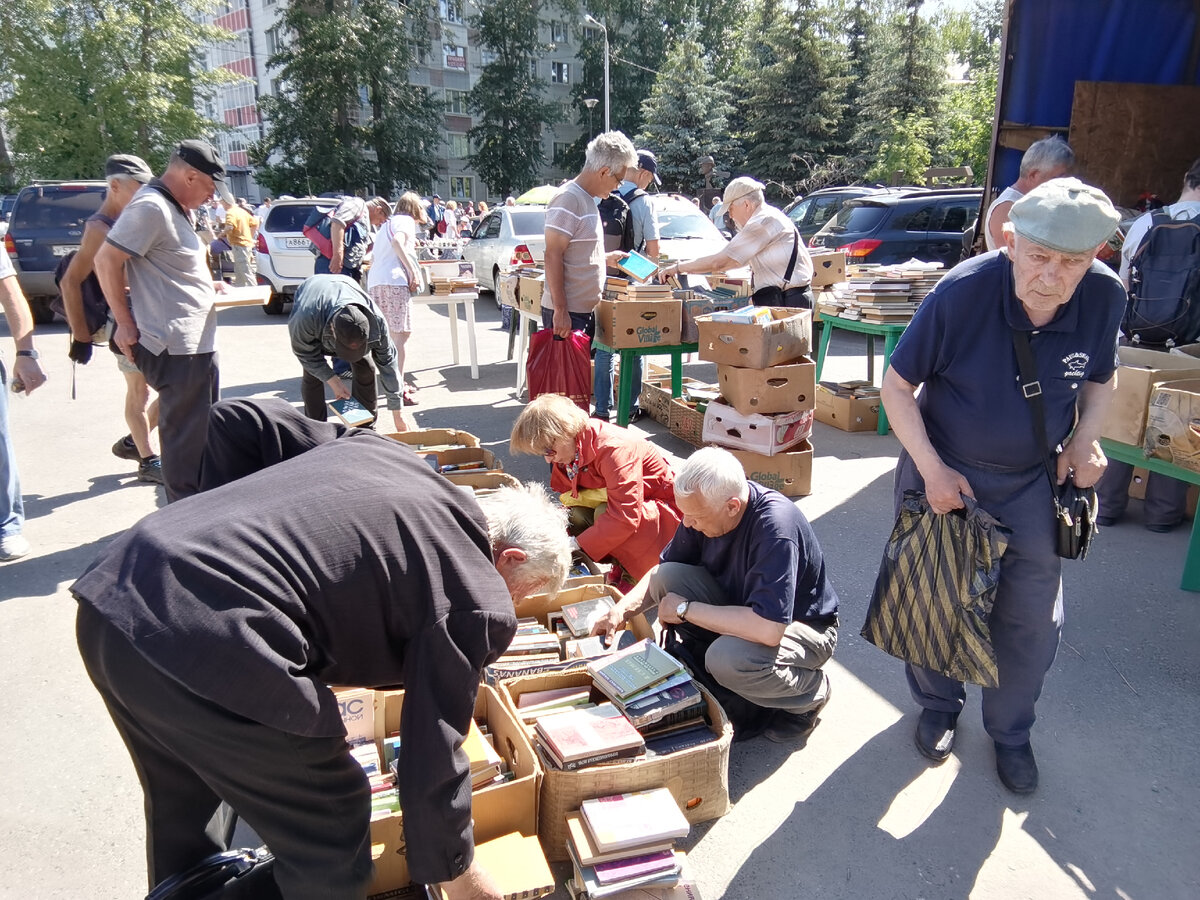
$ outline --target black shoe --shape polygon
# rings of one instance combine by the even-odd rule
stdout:
[[[138,471],[138,481],[142,482],[158,484],[163,484],[162,465],[160,457],[156,455],[140,461]]]
[[[1150,531],[1156,533],[1168,533],[1174,530],[1181,522],[1177,521],[1173,523],[1146,523],[1145,528]]]
[[[1017,746],[995,744],[997,774],[1006,788],[1015,794],[1029,794],[1035,791],[1038,785],[1039,774],[1030,743]]]
[[[1116,517],[1100,515],[1102,516],[1096,516],[1095,523],[1102,527],[1110,527],[1115,525],[1118,520]]]
[[[820,720],[820,714],[828,702],[830,694],[827,683],[826,697],[819,705],[802,713],[793,713],[782,710],[776,710],[763,734],[767,739],[775,743],[791,743],[805,737],[812,732]]]
[[[112,453],[119,458],[141,463],[141,457],[131,435],[126,435],[113,444],[112,449]]]
[[[639,407],[635,407],[630,411],[628,423],[632,424],[642,419],[645,415],[645,411]]]
[[[917,748],[925,757],[936,762],[942,762],[950,755],[953,749],[958,714],[928,709],[923,709],[920,715],[914,737]]]

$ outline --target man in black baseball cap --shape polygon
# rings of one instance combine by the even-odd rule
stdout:
[[[207,141],[200,139],[182,140],[172,155],[210,178],[221,200],[232,205],[236,202],[227,185],[225,165],[216,149]]]

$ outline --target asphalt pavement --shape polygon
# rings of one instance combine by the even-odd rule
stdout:
[[[943,766],[930,767],[912,744],[917,711],[904,684],[902,665],[858,637],[891,521],[891,479],[899,446],[893,436],[848,434],[817,424],[812,495],[798,502],[814,525],[842,602],[841,640],[831,667],[832,699],[805,746],[784,747],[759,739],[732,747],[730,766],[731,813],[696,829],[688,842],[689,865],[707,899],[935,900],[1027,898],[1169,900],[1200,897],[1200,767],[1196,747],[1200,718],[1196,644],[1200,631],[1200,595],[1178,589],[1188,534],[1151,535],[1140,524],[1140,503],[1133,501],[1128,521],[1102,532],[1086,562],[1064,562],[1067,622],[1063,643],[1039,704],[1033,744],[1041,770],[1041,788],[1029,798],[1010,795],[995,777],[991,743],[979,722],[979,690],[970,690],[955,753]],[[141,793],[129,759],[78,659],[73,632],[75,604],[66,588],[105,544],[165,501],[161,488],[136,482],[133,465],[112,456],[109,447],[123,433],[123,381],[106,349],[78,371],[74,400],[65,325],[39,327],[37,341],[50,381],[31,397],[13,397],[10,409],[33,555],[0,567],[0,682],[6,686],[0,789],[0,898],[138,898],[145,894]],[[506,439],[520,406],[513,391],[516,371],[490,294],[477,301],[480,379],[471,380],[463,332],[462,365],[453,367],[445,307],[416,307],[408,365],[420,390],[411,414],[417,426],[465,428],[503,458],[506,470],[525,480],[549,481],[543,461],[509,454]],[[223,396],[280,397],[299,404],[299,366],[289,352],[285,321],[250,307],[220,312],[220,363]],[[841,380],[865,377],[864,340],[858,335],[836,334],[825,376]],[[652,421],[633,426],[670,454],[683,458],[692,449]],[[695,377],[714,380],[714,366],[694,361],[684,368]],[[13,347],[1,325],[6,360]]]

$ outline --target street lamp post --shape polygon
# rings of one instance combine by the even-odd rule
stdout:
[[[587,98],[582,101],[587,108],[589,113],[589,140],[594,137],[592,121],[592,116],[593,110],[599,101],[595,98]]]
[[[608,34],[606,24],[602,23],[589,13],[585,15],[585,23],[598,27],[602,30],[604,37],[604,130],[607,132],[611,130],[610,108],[610,90],[609,67],[610,51]]]

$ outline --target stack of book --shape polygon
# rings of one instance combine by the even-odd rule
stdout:
[[[518,620],[517,632],[505,653],[501,655],[500,660],[518,657],[527,662],[533,659],[547,659],[558,660],[562,658],[560,640],[534,617],[523,617]]]
[[[599,900],[642,895],[625,893],[634,890],[673,889],[682,885],[684,854],[674,849],[674,840],[688,836],[690,826],[669,790],[658,788],[583,801],[581,811],[567,816],[567,850],[574,868],[573,879],[567,886],[577,897]]]
[[[619,300],[627,299],[630,283],[628,279],[620,276],[607,276],[605,280],[604,289],[604,299]]]
[[[630,283],[627,294],[628,299],[636,301],[658,301],[674,299],[673,290],[670,285],[662,284],[640,283]]]
[[[945,273],[941,263],[923,263],[914,261],[907,264],[888,266],[862,265],[849,267],[847,280],[820,294],[818,309],[822,315],[879,323],[903,323],[910,320],[924,298],[936,285]]]
[[[611,702],[593,706],[588,700],[584,705],[561,712],[540,715],[534,722],[536,747],[547,765],[556,769],[572,771],[606,762],[629,760],[645,754],[645,740],[625,716]]]
[[[474,277],[447,277],[431,276],[430,281],[431,294],[436,295],[448,295],[458,293],[474,293],[476,289],[476,283]]]

